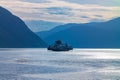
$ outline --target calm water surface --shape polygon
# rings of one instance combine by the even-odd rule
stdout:
[[[55,52],[49,51],[45,49],[0,49],[0,80],[120,80],[120,49],[74,49],[73,51],[65,52]]]

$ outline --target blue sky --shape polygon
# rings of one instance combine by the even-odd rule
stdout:
[[[65,1],[72,2],[73,3],[84,4],[88,4],[95,5],[93,4],[104,6],[120,6],[120,1],[118,0],[62,0]]]

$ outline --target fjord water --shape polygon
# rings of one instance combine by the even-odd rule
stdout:
[[[120,78],[120,50],[118,49],[74,49],[73,51],[63,52],[57,52],[49,51],[46,49],[34,49],[30,48],[32,49],[0,49],[0,80],[119,80]]]

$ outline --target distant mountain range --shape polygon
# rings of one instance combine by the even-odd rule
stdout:
[[[35,34],[31,31],[19,17],[15,16],[7,10],[2,7],[0,7],[0,48],[33,48],[46,47],[46,43]]]
[[[35,33],[38,35],[49,44],[53,43],[54,41],[59,39],[70,44],[74,47],[83,48],[120,48],[120,18],[118,18],[105,22],[95,22],[83,24],[71,24],[61,25],[54,28],[49,31],[44,31]]]
[[[55,27],[56,26],[64,24],[62,23],[56,22],[52,22],[39,20],[33,20],[29,21],[25,21],[26,25],[33,31],[36,32],[40,31],[49,30]]]

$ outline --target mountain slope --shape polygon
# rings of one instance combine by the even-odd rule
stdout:
[[[72,23],[69,24],[56,26],[55,28],[54,28],[48,31],[46,31],[36,32],[37,35],[44,39],[45,38],[57,32],[67,29],[71,27],[76,26],[76,24]]]
[[[85,48],[120,48],[120,34],[119,36],[120,32],[120,18],[117,18],[106,22],[96,23],[79,24],[75,24],[70,27],[66,29],[64,29],[60,31],[55,32],[51,34],[51,31],[46,32],[49,34],[51,35],[49,35],[44,38],[43,39],[49,44],[53,43],[53,41],[59,39],[70,44],[74,47]],[[44,33],[41,34],[45,35]],[[66,26],[65,24],[64,27]],[[62,25],[61,28],[63,27]]]
[[[3,48],[25,48],[40,47],[44,47],[46,46],[45,42],[38,37],[38,36],[28,29],[28,28],[25,24],[19,17],[15,16],[11,13],[5,9],[1,7],[0,8],[0,47]]]

